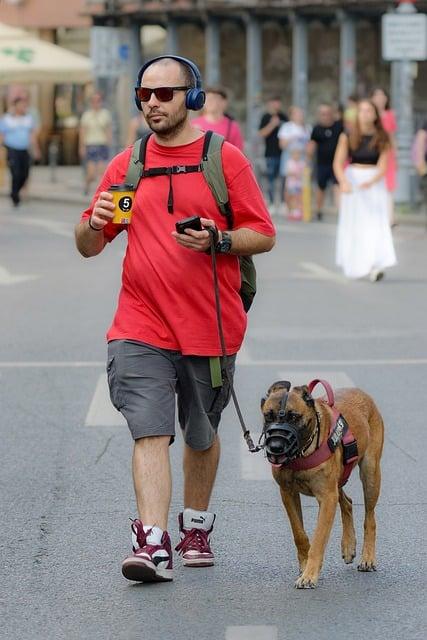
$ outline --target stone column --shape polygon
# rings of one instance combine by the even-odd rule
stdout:
[[[414,133],[413,96],[414,70],[414,62],[406,61],[395,61],[391,63],[391,91],[392,107],[395,111],[398,127],[396,137],[398,160],[397,187],[394,200],[398,203],[414,203],[415,198],[414,191],[414,172],[411,159],[411,149]],[[416,14],[416,8],[408,2],[401,2],[396,10],[397,14]]]
[[[261,108],[262,92],[262,32],[259,20],[248,14],[246,20],[246,69],[247,71],[246,82],[246,151],[248,156],[252,161],[256,160],[258,153],[258,137],[257,133],[258,129]]]
[[[220,23],[216,18],[209,16],[206,24],[205,35],[205,85],[215,85],[219,84],[221,79],[220,60]]]
[[[166,36],[165,53],[173,54],[177,55],[179,52],[178,25],[177,21],[171,18],[168,18],[166,30]]]
[[[302,108],[306,113],[308,106],[308,36],[307,21],[304,17],[297,14],[292,14],[290,19],[292,26],[292,98],[293,104]]]
[[[339,90],[340,102],[344,105],[349,95],[355,93],[356,85],[356,25],[355,18],[350,14],[344,11],[338,11],[338,18],[340,25],[340,81]]]

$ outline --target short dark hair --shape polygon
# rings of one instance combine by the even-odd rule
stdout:
[[[222,96],[222,98],[226,100],[228,97],[227,91],[223,86],[217,85],[210,85],[205,88],[205,93],[211,93],[216,94]]]

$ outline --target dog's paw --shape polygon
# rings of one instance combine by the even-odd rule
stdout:
[[[375,561],[364,561],[362,560],[357,567],[358,571],[365,572],[374,572],[377,570],[376,566]]]
[[[342,551],[342,557],[345,563],[348,564],[352,563],[354,559],[356,556],[356,548],[354,544],[354,546],[348,545],[350,546],[343,546]]]
[[[311,578],[302,574],[296,581],[294,586],[298,589],[312,589],[316,588],[317,584],[317,579]]]

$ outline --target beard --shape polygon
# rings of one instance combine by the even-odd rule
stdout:
[[[166,141],[172,139],[181,132],[184,128],[187,120],[188,114],[186,107],[183,104],[175,113],[167,115],[158,108],[149,111],[145,116],[149,128],[156,134],[158,138]],[[154,122],[153,118],[158,115],[164,116],[160,122]]]

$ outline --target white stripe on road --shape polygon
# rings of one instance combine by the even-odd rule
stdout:
[[[85,421],[85,426],[91,427],[100,426],[119,426],[126,425],[126,421],[123,417],[113,406],[110,399],[107,378],[107,374],[104,373],[99,377],[91,403]]]
[[[330,270],[316,263],[308,262],[302,262],[298,265],[303,268],[307,273],[293,273],[293,277],[306,279],[307,278],[326,281],[332,281],[347,285],[348,285],[351,281],[338,273]]]
[[[0,266],[0,285],[4,285],[6,286],[11,285],[18,284],[23,282],[32,281],[39,278],[41,276],[30,274],[25,274],[15,275],[11,273],[4,267]]]
[[[355,385],[351,378],[345,373],[341,371],[327,371],[312,370],[308,371],[290,371],[280,372],[279,377],[284,380],[289,380],[293,386],[297,386],[307,384],[313,379],[323,379],[329,382],[333,388],[346,387],[354,387]]]
[[[240,456],[241,476],[243,480],[258,481],[271,481],[271,467],[262,452],[256,454],[249,452],[245,441],[241,439],[240,448]],[[306,384],[315,378],[321,378],[325,379],[331,384],[333,388],[343,387],[353,387],[354,383],[346,373],[339,371],[288,371],[279,373],[278,378],[288,380],[295,386]],[[251,433],[254,444],[258,442],[260,433]]]
[[[273,626],[251,625],[252,626],[230,626],[226,628],[225,640],[278,640],[278,632],[277,627]]]
[[[20,224],[28,226],[33,226],[41,228],[53,234],[68,238],[74,238],[73,224],[60,221],[39,218],[21,217],[14,216],[12,221],[16,224]]]
[[[310,368],[336,366],[342,367],[353,366],[397,366],[422,365],[427,365],[427,358],[403,358],[389,359],[385,358],[371,359],[345,360],[251,360],[246,352],[244,359],[237,363],[242,366],[281,367],[312,367]],[[0,368],[96,368],[105,367],[105,361],[0,361]]]
[[[240,461],[241,477],[243,480],[256,481],[271,481],[272,477],[271,472],[271,466],[268,462],[263,452],[253,453],[249,452],[245,439],[240,439]],[[251,436],[255,445],[257,444],[261,433],[256,433],[251,430]]]
[[[14,361],[16,362],[8,361],[0,361],[0,368],[92,368],[92,367],[96,368],[105,367],[105,361]]]

